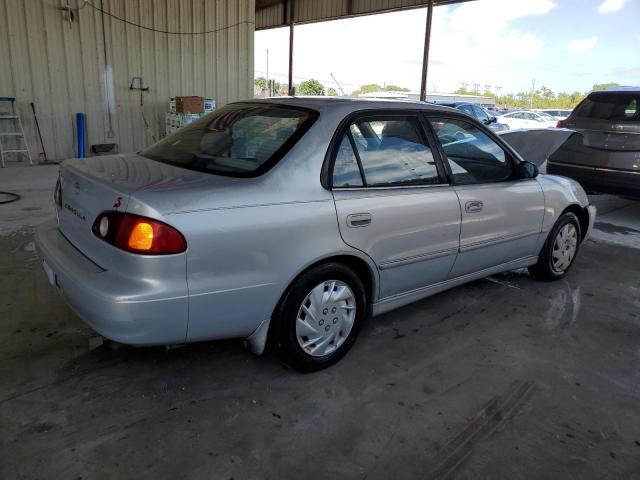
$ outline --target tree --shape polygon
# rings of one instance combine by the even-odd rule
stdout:
[[[262,90],[266,90],[267,88],[267,81],[265,77],[259,77],[254,80],[254,85]]]
[[[318,81],[314,79],[309,79],[299,84],[297,89],[297,94],[303,96],[313,96],[324,95],[324,86]]]
[[[353,91],[351,95],[355,97],[356,96],[366,93],[371,93],[383,90],[381,86],[377,84],[364,84],[366,85],[361,85],[361,86],[358,90]]]
[[[594,83],[592,90],[590,91],[598,91],[613,87],[618,87],[619,85],[618,83],[612,82],[607,82],[609,83],[595,84]]]
[[[409,88],[401,87],[393,85],[387,85],[384,89],[384,91],[390,91],[407,92],[411,90]]]
[[[463,87],[460,87],[453,92],[454,94],[463,95],[473,95],[473,92],[472,92],[467,89]]]
[[[336,90],[334,88],[330,87],[327,90],[326,95],[329,96],[338,96],[338,94]]]
[[[555,94],[552,90],[545,86],[541,86],[541,95],[544,99],[549,100],[550,100],[555,98]]]

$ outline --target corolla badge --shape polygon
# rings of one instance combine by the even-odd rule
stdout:
[[[68,204],[69,203],[64,203],[64,208],[83,221],[87,220],[86,219],[84,215],[78,210],[74,207]]]

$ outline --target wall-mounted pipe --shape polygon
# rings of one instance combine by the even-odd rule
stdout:
[[[77,158],[85,158],[85,126],[86,122],[84,113],[76,113],[76,129],[77,151]]]

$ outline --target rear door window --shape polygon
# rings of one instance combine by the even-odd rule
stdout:
[[[273,166],[305,133],[318,116],[317,112],[308,109],[274,104],[258,103],[240,103],[228,105],[180,129],[176,132],[141,152],[142,156],[161,162],[185,168],[228,176],[249,177],[260,175]]]
[[[639,106],[640,104],[640,93],[603,93],[590,94],[573,112],[573,117],[613,121],[640,121],[640,116]]]
[[[333,187],[362,187],[363,183],[356,155],[348,135],[345,135],[340,144],[335,160],[333,174]]]
[[[334,163],[333,182],[334,187],[358,186],[358,162],[360,163],[364,177],[364,183],[366,187],[386,186],[429,185],[441,183],[432,150],[423,139],[417,117],[360,118],[351,124],[341,143]],[[351,153],[356,154],[352,160]]]

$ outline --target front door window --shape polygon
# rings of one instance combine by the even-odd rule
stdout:
[[[443,149],[447,161],[456,184],[472,184],[505,181],[513,178],[513,171],[510,159],[504,150],[492,139],[477,126],[462,120],[445,118],[441,119],[431,118],[430,120]]]

